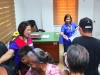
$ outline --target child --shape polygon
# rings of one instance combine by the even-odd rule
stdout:
[[[30,71],[31,68],[30,68],[30,66],[29,66],[29,61],[28,60],[27,54],[29,51],[32,51],[32,48],[28,46],[25,46],[23,47],[18,51],[18,54],[20,56],[21,60],[20,63],[18,64],[19,75],[27,75],[27,72],[28,72],[28,75],[29,75],[29,72],[28,71]],[[37,75],[34,73],[34,71],[32,72],[32,74],[30,74],[30,75]],[[31,73],[31,72],[30,73]]]

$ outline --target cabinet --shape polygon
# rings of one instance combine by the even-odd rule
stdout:
[[[52,57],[53,58],[54,62],[59,62],[59,43],[57,42],[44,42],[46,43],[42,42],[34,42],[34,47],[36,48],[40,48],[44,50],[44,51],[49,53]]]

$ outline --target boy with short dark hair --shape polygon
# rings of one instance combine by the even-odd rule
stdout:
[[[26,75],[26,74],[29,70],[30,68],[28,59],[27,54],[29,51],[32,51],[32,48],[28,46],[23,46],[18,52],[19,57],[20,55],[21,60],[19,64],[18,65],[19,75]],[[33,75],[33,74],[32,73],[32,75]]]

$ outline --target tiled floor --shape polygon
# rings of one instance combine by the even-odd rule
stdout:
[[[64,68],[62,58],[64,52],[63,48],[63,44],[59,44],[59,60],[58,67],[63,71]]]

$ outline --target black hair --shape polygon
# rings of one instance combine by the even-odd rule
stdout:
[[[20,23],[18,27],[18,31],[20,36],[24,36],[24,32],[27,26],[30,26],[28,22],[26,21],[24,21]]]
[[[78,73],[76,72],[80,73],[84,73],[85,70],[89,62],[89,54],[87,50],[85,50],[87,49],[82,46],[77,44],[75,44],[70,46],[69,45],[67,52],[67,61],[69,65],[70,70],[75,73]]]
[[[71,20],[70,24],[72,22],[72,18],[70,14],[66,14],[64,18],[64,22],[66,22],[66,19],[69,17]]]
[[[47,57],[46,58],[48,63],[54,64],[54,62],[51,55],[47,52]]]
[[[31,47],[26,45],[27,46],[23,46],[20,50],[19,48],[18,54],[21,58],[26,55],[27,55],[28,52],[33,50],[32,49]]]

